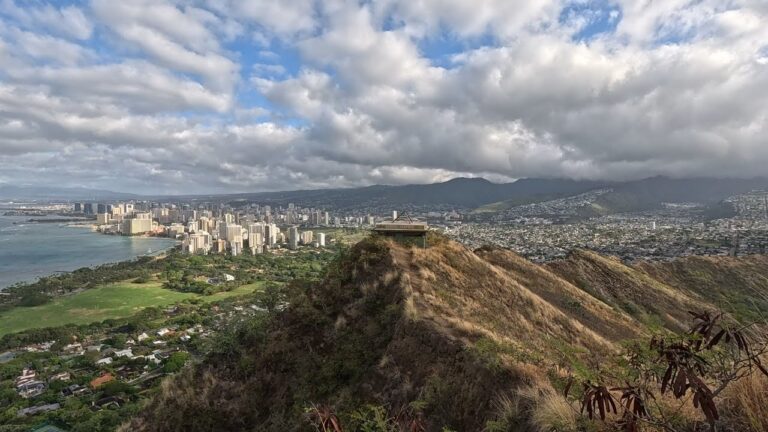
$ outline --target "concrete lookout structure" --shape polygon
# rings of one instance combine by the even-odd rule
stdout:
[[[409,220],[407,221],[396,219],[392,221],[380,223],[375,225],[373,232],[382,236],[390,238],[404,245],[413,245],[423,248],[427,248],[427,239],[428,225],[423,222],[413,221]]]

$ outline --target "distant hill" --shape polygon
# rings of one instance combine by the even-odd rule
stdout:
[[[310,431],[305,410],[314,404],[334,411],[348,430],[396,430],[355,428],[361,410],[380,406],[384,415],[397,416],[404,413],[422,418],[427,432],[496,430],[500,431],[599,430],[577,422],[573,408],[560,396],[568,371],[591,364],[607,365],[607,358],[628,339],[649,338],[652,330],[685,328],[690,319],[687,311],[725,307],[725,311],[740,317],[768,309],[768,257],[728,258],[688,258],[669,263],[648,263],[628,266],[615,259],[580,250],[558,263],[536,265],[507,250],[487,247],[475,251],[436,236],[427,250],[411,249],[373,238],[361,242],[331,266],[324,281],[315,285],[294,284],[290,289],[289,306],[262,325],[256,320],[223,337],[213,355],[164,384],[161,391],[130,424],[122,426],[124,431]],[[692,408],[679,418],[680,429],[691,430],[700,419]]]
[[[365,210],[385,213],[392,210],[459,209],[466,211],[475,210],[478,214],[502,211],[519,205],[547,201],[581,194],[600,189],[611,189],[591,205],[582,210],[583,217],[659,208],[664,203],[696,202],[714,206],[725,198],[757,189],[768,189],[768,178],[742,179],[720,179],[712,178],[674,179],[663,177],[655,177],[636,181],[618,182],[592,181],[580,181],[564,179],[523,179],[510,183],[493,183],[483,178],[457,178],[443,183],[395,186],[385,186],[379,185],[359,188],[307,190],[210,196],[204,198],[239,203],[255,202],[272,205],[286,205],[291,202],[302,206],[343,210]]]
[[[306,190],[278,192],[236,194],[220,196],[215,195],[191,197],[195,199],[226,200],[232,202],[255,202],[273,205],[285,205],[292,203],[308,207],[328,208],[340,210],[360,210],[383,211],[434,208],[439,207],[449,209],[473,209],[487,204],[510,199],[534,201],[577,194],[605,186],[606,182],[586,181],[579,181],[564,179],[525,179],[510,183],[494,183],[482,178],[457,178],[443,183],[393,186],[378,185],[358,188]]]
[[[379,185],[357,188],[302,190],[275,192],[175,196],[146,196],[91,189],[75,188],[0,186],[0,199],[14,199],[117,200],[123,199],[182,200],[226,202],[236,206],[252,202],[282,207],[291,202],[304,207],[326,208],[330,210],[379,212],[439,209],[475,210],[479,213],[491,213],[505,210],[518,205],[545,201],[577,195],[600,189],[612,189],[609,193],[603,195],[590,206],[582,210],[583,216],[590,216],[658,208],[664,202],[696,202],[714,205],[732,195],[748,192],[757,189],[768,189],[768,178],[744,179],[718,179],[712,178],[678,179],[655,177],[642,180],[625,182],[581,181],[565,179],[523,179],[509,183],[494,183],[482,178],[457,178],[442,183],[393,186]],[[720,214],[728,209],[717,209]]]
[[[95,189],[28,186],[0,185],[0,200],[98,200],[139,199],[139,195]]]
[[[584,211],[584,215],[596,215],[645,210],[658,208],[664,203],[677,203],[690,202],[713,205],[731,196],[745,193],[755,190],[768,190],[768,178],[738,179],[693,178],[689,179],[672,179],[664,177],[655,177],[637,181],[622,183],[614,186],[612,192],[599,197],[595,203]]]

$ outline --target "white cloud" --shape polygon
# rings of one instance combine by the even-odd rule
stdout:
[[[80,184],[108,179],[121,188],[187,192],[253,190],[438,181],[458,175],[480,175],[503,179],[532,176],[623,179],[658,175],[763,175],[768,156],[764,138],[768,133],[768,26],[768,7],[760,0],[733,0],[727,9],[717,0],[655,2],[618,0],[617,28],[577,42],[571,38],[595,17],[575,16],[560,23],[565,0],[500,1],[291,1],[181,0],[118,2],[101,0],[65,8],[0,0],[0,14],[8,24],[0,35],[0,169],[4,177]],[[448,69],[427,56],[434,49],[452,60]],[[67,31],[48,23],[55,18],[82,24]],[[95,33],[99,39],[86,44],[78,41]],[[435,46],[445,39],[458,42],[449,47]]]
[[[49,61],[60,64],[67,65],[73,65],[77,64],[91,56],[88,50],[77,44],[61,39],[47,35],[42,35],[31,32],[20,30],[16,28],[7,28],[4,30],[0,29],[0,33],[9,39],[13,41],[13,51],[17,56],[28,57],[36,60]]]
[[[232,86],[237,79],[238,65],[221,53],[218,40],[204,24],[211,21],[210,15],[202,14],[196,9],[181,10],[175,5],[162,1],[115,2],[107,0],[94,0],[93,5],[95,14],[117,34],[126,41],[138,47],[145,53],[165,66],[181,71],[199,75],[211,85],[220,90],[225,90]]]
[[[77,39],[89,39],[93,31],[93,26],[80,7],[72,6],[67,6],[59,8],[47,3],[28,2],[18,2],[14,0],[1,0],[0,5],[0,15],[6,15],[20,24],[30,28],[39,28]]]

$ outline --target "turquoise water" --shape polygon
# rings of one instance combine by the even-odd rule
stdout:
[[[149,238],[127,237],[99,234],[91,231],[87,226],[74,227],[58,223],[32,223],[26,222],[30,217],[18,217],[0,216],[0,290],[16,282],[33,281],[40,277],[63,271],[70,271],[85,267],[128,260],[141,255],[154,254],[171,247],[177,243],[173,240],[160,238]]]

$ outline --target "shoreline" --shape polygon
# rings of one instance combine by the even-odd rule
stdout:
[[[135,260],[143,256],[160,257],[168,254],[170,250],[178,247],[180,241],[166,237],[148,236],[129,236],[141,242],[132,246],[130,241],[88,241],[92,236],[104,235],[92,229],[92,224],[79,221],[58,225],[47,223],[37,224],[33,222],[19,221],[17,215],[1,218],[11,226],[20,227],[27,224],[40,226],[41,236],[29,235],[27,230],[18,238],[12,235],[9,243],[3,242],[8,246],[6,250],[10,265],[0,266],[0,278],[4,273],[7,280],[0,280],[0,294],[18,283],[31,284],[42,278],[68,273],[84,267],[89,268]],[[59,258],[64,257],[63,261],[59,259],[38,258],[35,247],[19,253],[23,256],[16,264],[13,259],[16,254],[11,252],[17,247],[25,246],[30,242],[40,242],[42,250],[61,250]],[[65,237],[54,244],[46,242],[46,236],[53,232],[59,232],[57,228],[72,228],[69,234],[60,235],[54,234],[57,238]],[[102,253],[79,254],[80,247],[85,251],[91,251],[95,247]],[[80,246],[62,248],[62,244],[72,242]],[[88,228],[89,233],[85,234],[82,228]],[[16,267],[21,269],[17,275]],[[153,240],[164,241],[162,244]],[[38,274],[38,269],[43,273]],[[67,239],[71,235],[73,239]],[[18,280],[13,276],[19,276]]]

